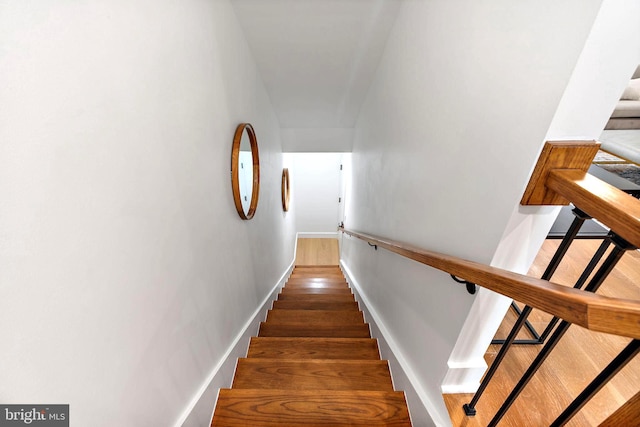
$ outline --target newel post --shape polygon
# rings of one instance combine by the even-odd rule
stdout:
[[[572,169],[587,172],[600,146],[599,142],[592,140],[590,141],[547,141],[544,146],[530,179],[520,203],[522,205],[565,205],[570,204],[568,200],[554,192],[545,185],[550,171],[556,169]]]

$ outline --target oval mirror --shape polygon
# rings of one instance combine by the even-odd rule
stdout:
[[[253,127],[248,123],[242,123],[237,127],[233,140],[231,165],[232,185],[235,206],[240,217],[245,220],[251,219],[254,215],[257,207],[259,192],[259,158],[257,141]]]
[[[282,206],[284,211],[286,212],[289,210],[290,192],[290,183],[288,167],[283,169],[282,178],[281,190],[282,196]]]

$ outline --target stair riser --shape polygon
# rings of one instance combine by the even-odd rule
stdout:
[[[286,285],[308,285],[317,284],[336,285],[349,286],[345,280],[326,280],[304,279],[291,279],[286,282]]]
[[[278,295],[278,301],[307,301],[330,302],[344,302],[355,301],[354,294],[313,294],[297,292],[291,293],[282,293]]]
[[[303,361],[256,359],[239,359],[232,388],[236,389],[267,389],[290,390],[350,390],[393,391],[390,374],[387,362],[378,360],[374,361],[329,361],[321,360]]]
[[[339,325],[341,324],[327,326],[321,325],[287,325],[269,324],[262,322],[260,326],[259,337],[306,337],[329,338],[370,338],[370,333],[368,325],[364,324],[360,325]]]
[[[247,357],[251,358],[305,359],[371,360],[379,360],[380,356],[377,341],[373,339],[325,338],[280,338],[252,337],[250,343]]]
[[[319,302],[311,300],[305,301],[289,301],[286,300],[282,301],[274,301],[272,309],[276,309],[313,310],[326,310],[341,311],[346,310],[359,311],[358,303],[354,301],[346,302]]]
[[[269,310],[266,319],[266,323],[273,324],[306,324],[311,325],[360,324],[364,323],[363,313],[359,311],[336,311],[314,310]]]
[[[351,290],[348,288],[324,289],[320,288],[298,288],[292,287],[290,288],[285,286],[281,292],[283,294],[297,294],[320,295],[352,295]]]

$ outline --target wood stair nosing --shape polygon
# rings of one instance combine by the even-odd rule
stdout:
[[[344,310],[340,311],[332,310],[285,310],[273,309],[268,311],[266,318],[266,323],[273,324],[305,324],[314,325],[357,324],[364,324],[364,319],[362,311]]]
[[[330,280],[326,279],[321,280],[316,278],[291,278],[285,282],[288,284],[315,284],[319,283],[334,284],[338,284],[347,286],[348,282],[342,278],[338,278]]]
[[[302,267],[297,267],[293,269],[292,273],[303,273],[315,271],[320,272],[327,274],[336,273],[342,274],[342,269],[338,266],[306,266]]]
[[[252,337],[250,343],[247,355],[248,358],[291,359],[336,359],[345,360],[349,359],[362,360],[381,360],[377,340],[369,338],[313,338],[297,337],[293,338],[285,337]]]
[[[339,264],[304,264],[302,265],[296,265],[295,268],[340,268]]]
[[[297,293],[315,295],[323,295],[327,294],[329,295],[333,294],[340,295],[352,295],[351,288],[322,289],[324,288],[297,288],[293,287],[289,288],[285,286],[280,293],[283,294],[293,294]]]
[[[289,290],[304,290],[323,289],[327,290],[340,289],[350,289],[346,283],[303,283],[305,284],[299,283],[287,283],[284,287],[284,289]]]
[[[310,281],[333,282],[346,282],[345,276],[341,275],[335,275],[331,276],[321,275],[291,275],[286,281]]]
[[[348,390],[393,391],[393,387],[387,361],[377,360],[292,360],[272,359],[240,358],[238,362],[232,388],[247,389],[312,390]]]
[[[384,426],[411,427],[404,392],[369,391],[344,391],[332,390],[326,391],[242,389],[221,389],[218,398],[213,420],[212,427],[291,427],[363,426],[374,427]]]
[[[310,324],[277,324],[261,322],[259,332],[259,337],[304,337],[327,338],[371,338],[368,324],[338,324],[326,325],[320,324],[316,325]]]
[[[341,269],[332,269],[310,268],[306,268],[304,269],[295,269],[291,272],[290,276],[303,276],[307,275],[328,276],[345,276]]]
[[[272,309],[278,309],[315,310],[327,310],[340,311],[344,310],[359,311],[359,307],[356,301],[335,302],[317,301],[312,299],[299,301],[291,300],[278,300],[273,302]]]
[[[354,295],[350,293],[341,293],[337,294],[333,293],[306,293],[302,292],[284,293],[281,292],[278,296],[278,301],[315,301],[334,302],[355,301]]]

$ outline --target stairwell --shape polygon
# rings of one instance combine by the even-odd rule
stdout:
[[[387,361],[380,360],[377,341],[370,337],[369,328],[338,266],[297,266],[260,327],[258,336],[252,338],[246,358],[239,358],[231,390],[221,388],[212,423],[214,427],[240,426],[263,427],[324,426],[411,426],[404,393],[394,390]]]

